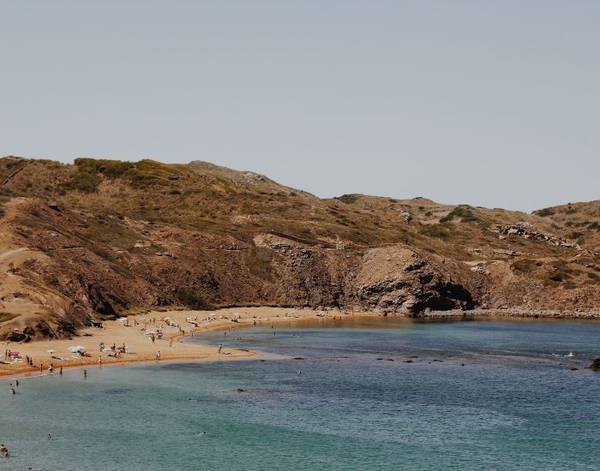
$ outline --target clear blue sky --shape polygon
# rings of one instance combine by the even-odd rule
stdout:
[[[282,0],[198,1],[18,1],[0,0],[0,153],[70,161],[79,155],[132,160],[147,158],[171,162],[202,160],[263,173],[285,184],[325,196],[354,192],[399,197],[427,196],[439,201],[529,210],[564,202],[600,199],[600,1],[484,1]]]

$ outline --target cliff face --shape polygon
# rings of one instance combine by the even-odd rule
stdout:
[[[0,160],[2,216],[0,223],[0,336],[14,335],[15,328],[31,336],[58,336],[70,333],[93,318],[118,316],[130,309],[177,305],[200,308],[219,305],[258,304],[366,309],[417,314],[427,309],[468,309],[474,307],[545,309],[590,309],[600,306],[600,265],[598,256],[600,204],[590,203],[547,209],[532,215],[500,210],[442,205],[423,199],[405,200],[349,195],[327,201],[283,186],[252,172],[239,172],[201,162],[184,165],[167,165],[147,160],[135,163],[81,159],[73,165],[8,157]]]

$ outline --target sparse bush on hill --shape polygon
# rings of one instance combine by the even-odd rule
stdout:
[[[545,208],[536,211],[535,210],[533,214],[537,215],[541,217],[547,217],[551,216],[555,214],[555,212],[554,208]]]
[[[101,181],[100,175],[106,178],[113,179],[122,178],[128,180],[131,185],[135,187],[144,187],[153,184],[166,184],[179,178],[181,174],[176,166],[148,160],[142,160],[138,162],[126,162],[103,159],[77,158],[74,162],[77,170],[69,182],[65,185],[65,189],[70,190],[76,190],[88,193],[91,193],[96,191]]]
[[[582,238],[586,235],[584,233],[575,231],[575,232],[570,233],[568,237],[571,239],[577,240],[584,239]]]
[[[588,229],[591,229],[596,231],[600,231],[600,223],[596,222],[591,222],[593,223],[588,223]]]
[[[451,222],[455,218],[460,218],[461,222],[469,223],[470,222],[480,222],[480,220],[473,212],[468,206],[457,206],[449,213],[445,216],[440,219],[441,223]]]
[[[358,196],[353,194],[348,194],[335,198],[337,199],[340,201],[341,201],[346,204],[351,204],[355,203],[358,199]]]
[[[542,266],[544,264],[540,261],[533,260],[529,259],[522,259],[518,260],[511,264],[511,268],[517,273],[526,274],[533,272],[538,267]]]
[[[426,225],[421,228],[420,233],[429,237],[444,239],[448,239],[451,234],[450,229],[443,225],[437,224],[435,225]]]
[[[198,295],[197,290],[192,287],[179,287],[176,292],[176,296],[179,302],[188,307],[194,309],[209,309],[210,305],[203,300],[201,296]]]
[[[64,189],[68,190],[72,190],[79,191],[85,193],[91,193],[96,192],[101,181],[97,174],[86,170],[78,169],[71,179],[64,185]]]

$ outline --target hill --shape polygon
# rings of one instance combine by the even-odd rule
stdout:
[[[354,194],[326,200],[279,184],[260,174],[233,170],[198,161],[187,164],[166,164],[149,160],[126,162],[80,158],[72,164],[15,157],[0,158],[0,278],[0,336],[64,336],[97,318],[118,316],[133,310],[164,306],[204,307],[230,305],[334,306],[346,309],[372,309],[416,315],[428,309],[469,309],[590,310],[600,307],[600,202],[577,203],[526,213],[461,205],[444,205],[422,198],[403,200]]]

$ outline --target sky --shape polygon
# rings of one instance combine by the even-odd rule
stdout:
[[[166,162],[208,161],[233,168],[260,172],[286,185],[303,189],[322,197],[359,193],[404,198],[423,196],[442,202],[525,210],[600,198],[600,2],[592,0],[466,1],[339,0],[91,1],[80,0],[26,1],[0,0],[0,154],[56,159],[67,163],[80,156],[129,160],[149,158]]]

